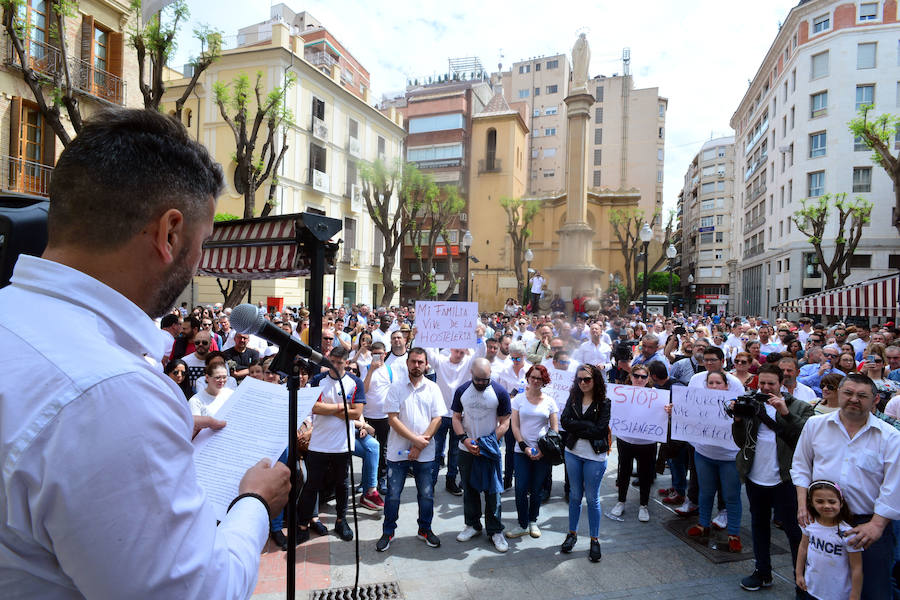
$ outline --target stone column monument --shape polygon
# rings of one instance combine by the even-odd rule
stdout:
[[[559,251],[556,264],[548,269],[551,290],[568,300],[582,292],[598,293],[601,287],[603,271],[593,264],[593,231],[587,222],[588,152],[591,112],[595,99],[587,90],[590,50],[585,34],[581,33],[572,50],[573,72],[572,85],[566,98],[568,124],[566,146],[566,221],[559,231]]]

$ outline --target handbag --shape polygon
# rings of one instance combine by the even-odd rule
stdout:
[[[564,452],[562,440],[560,433],[551,429],[543,436],[538,441],[538,447],[544,458],[552,465],[557,465],[564,462]]]

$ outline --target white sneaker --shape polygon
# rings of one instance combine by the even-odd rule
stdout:
[[[724,510],[719,511],[716,517],[712,521],[712,525],[717,529],[721,530],[727,528],[727,509],[722,509]]]
[[[530,522],[528,530],[529,535],[533,538],[537,538],[541,537],[541,532],[536,522]]]
[[[502,532],[498,532],[491,537],[493,544],[497,551],[503,553],[507,552],[508,548],[508,544]]]
[[[529,533],[529,530],[516,525],[514,528],[505,531],[505,536],[510,539],[519,538]]]
[[[617,502],[617,503],[610,512],[611,515],[615,517],[620,517],[624,514],[625,503],[621,502]]]
[[[647,506],[640,506],[638,516],[638,520],[641,522],[647,522],[650,520],[650,516],[649,511]]]
[[[683,516],[687,516],[692,514],[697,511],[698,505],[694,503],[687,499],[685,499],[684,503],[680,506],[674,509],[676,513]]]
[[[480,535],[482,531],[471,526],[467,526],[464,530],[457,535],[456,539],[460,542],[464,542],[468,541],[474,537]]]

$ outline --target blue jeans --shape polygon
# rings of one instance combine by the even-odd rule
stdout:
[[[399,512],[400,498],[405,482],[408,469],[412,466],[417,492],[418,514],[418,525],[420,531],[430,531],[433,517],[434,500],[432,474],[436,461],[422,462],[408,460],[395,462],[388,460],[387,465],[388,493],[385,499],[383,533],[393,537],[395,531]]]
[[[532,522],[537,520],[541,503],[542,485],[551,467],[545,459],[533,460],[523,453],[517,452],[514,455],[515,489],[515,498],[519,527],[526,528]]]
[[[723,461],[710,459],[695,451],[695,465],[697,473],[699,489],[699,524],[703,527],[710,527],[713,500],[720,482],[727,512],[727,531],[729,535],[740,535],[742,505],[741,500],[741,484],[735,461]]]
[[[380,453],[380,445],[377,439],[372,435],[367,435],[361,438],[357,437],[353,454],[363,459],[362,478],[363,493],[377,486],[377,471]]]
[[[672,482],[672,486],[680,496],[686,496],[689,458],[689,446],[683,443],[674,456],[668,460],[668,464],[670,471]]]
[[[280,532],[284,527],[285,512],[283,510],[270,520],[270,532]],[[286,465],[288,464],[288,449],[286,448],[278,460]]]
[[[577,533],[578,523],[580,518],[582,498],[586,497],[590,538],[597,538],[599,534],[600,523],[602,514],[599,493],[601,483],[607,466],[607,462],[584,459],[570,452],[565,452],[565,464],[570,483],[569,508],[569,530]]]
[[[438,477],[439,465],[439,460],[444,454],[444,450],[448,434],[450,439],[447,455],[447,471],[446,475],[447,481],[455,481],[458,473],[458,464],[459,450],[458,445],[460,437],[455,434],[452,428],[452,417],[444,416],[435,436],[435,451],[434,470],[432,478],[432,484],[436,485]]]
[[[459,455],[459,465],[463,495],[464,521],[466,525],[480,531],[482,529],[481,520],[482,513],[481,498],[482,493],[472,487],[470,483],[470,475],[474,458],[468,451],[461,451]],[[483,492],[485,501],[484,508],[485,527],[487,535],[490,536],[503,531],[504,527],[501,520],[502,506],[498,493]]]

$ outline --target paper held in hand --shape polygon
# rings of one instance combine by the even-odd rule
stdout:
[[[731,449],[736,449],[732,435],[732,418],[725,413],[725,404],[735,399],[735,394],[729,391],[675,386],[672,390],[672,419],[671,436],[673,440],[679,440]]]
[[[424,348],[476,348],[476,328],[478,316],[478,302],[452,302],[416,301],[416,332],[415,345]]]
[[[669,390],[614,384],[607,384],[607,396],[610,400],[611,406],[610,431],[615,436],[624,436],[652,442],[667,442],[668,415],[665,411],[665,406],[669,401]]]
[[[217,520],[223,520],[230,502],[238,495],[239,483],[248,469],[264,458],[269,458],[273,465],[287,447],[288,433],[288,392],[286,387],[247,377],[216,413],[215,418],[227,421],[227,425],[219,431],[204,429],[194,439],[194,462],[198,481],[214,508]],[[303,388],[298,391],[298,424],[308,416],[320,393],[317,388]]]

